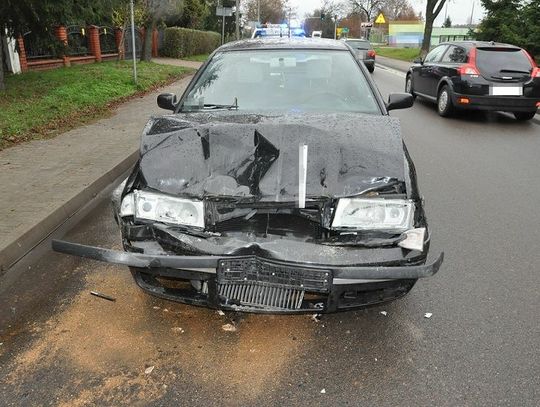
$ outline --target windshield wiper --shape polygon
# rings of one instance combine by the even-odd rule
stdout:
[[[234,99],[234,104],[229,105],[223,104],[205,104],[201,106],[203,107],[201,108],[210,110],[213,109],[227,109],[229,110],[234,109],[238,110],[239,106],[238,105],[238,100],[236,96]]]

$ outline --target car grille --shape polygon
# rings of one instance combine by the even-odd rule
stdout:
[[[329,292],[331,283],[331,271],[296,267],[268,261],[254,256],[250,257],[220,260],[217,272],[217,278],[218,294],[226,303],[263,309],[295,310],[301,308],[305,291],[324,293]]]

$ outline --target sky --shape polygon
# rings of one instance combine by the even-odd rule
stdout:
[[[480,0],[447,0],[447,6],[445,5],[435,22],[436,26],[441,26],[445,18],[445,12],[447,7],[447,12],[454,24],[468,24],[470,17],[473,3],[475,3],[474,10],[473,22],[476,23],[480,20],[484,12]],[[321,6],[323,0],[290,0],[290,4],[297,10],[297,17],[302,18],[306,14]],[[425,0],[410,0],[411,3],[417,11],[422,11],[425,16]]]

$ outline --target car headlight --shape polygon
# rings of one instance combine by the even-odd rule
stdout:
[[[338,201],[332,225],[333,228],[346,228],[362,230],[375,230],[397,232],[401,232],[410,229],[413,223],[414,205],[412,201],[397,199],[375,199],[353,198],[343,198]]]
[[[165,223],[192,226],[204,228],[204,205],[202,201],[192,200],[167,196],[161,194],[136,190],[131,194],[126,195],[122,201],[120,212],[120,216],[133,216],[138,219],[150,220]]]

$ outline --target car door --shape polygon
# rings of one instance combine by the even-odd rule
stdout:
[[[436,91],[441,78],[446,76],[451,77],[457,75],[457,68],[461,65],[466,62],[467,58],[467,51],[463,47],[456,45],[450,45],[446,51],[443,55],[440,61],[434,69],[432,75],[435,81],[435,83],[429,87],[434,86]]]
[[[428,53],[421,66],[419,67],[417,77],[413,78],[414,82],[414,88],[416,92],[429,96],[436,97],[436,81],[438,64],[448,46],[446,43],[438,46]]]

